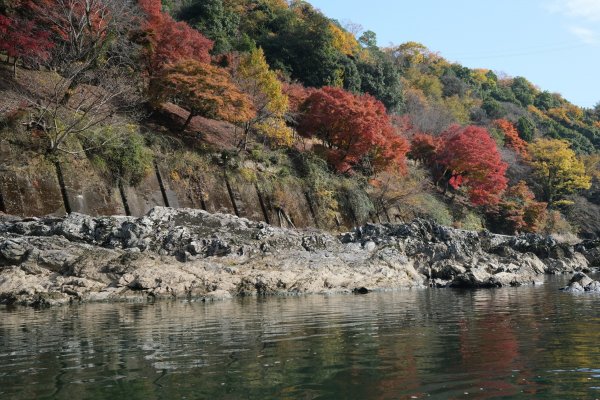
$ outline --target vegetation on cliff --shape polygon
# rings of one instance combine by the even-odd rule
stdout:
[[[503,232],[528,231],[597,233],[600,222],[600,201],[597,193],[600,161],[600,108],[581,109],[557,94],[544,91],[522,77],[509,77],[484,69],[470,69],[449,61],[415,41],[380,49],[374,32],[352,32],[302,0],[96,0],[0,0],[0,53],[8,66],[2,73],[0,112],[3,140],[54,161],[86,156],[113,182],[139,183],[155,157],[170,161],[171,175],[190,180],[194,169],[213,163],[233,171],[258,186],[289,179],[297,181],[317,198],[315,213],[334,221],[348,209],[356,218],[376,212],[391,213],[390,219],[426,216],[454,226]],[[223,121],[216,137],[207,133],[207,119]],[[284,193],[279,194],[281,205],[290,204]],[[256,176],[258,169],[268,178],[259,180]],[[586,220],[577,217],[586,209]]]

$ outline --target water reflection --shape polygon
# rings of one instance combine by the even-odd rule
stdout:
[[[600,398],[600,368],[598,296],[574,296],[557,292],[555,282],[544,286],[475,291],[425,290],[351,296],[247,299],[211,304],[194,303],[120,304],[98,304],[37,311],[28,309],[0,310],[0,398],[20,399],[43,398],[124,398],[129,399],[206,398],[351,399],[470,398]]]

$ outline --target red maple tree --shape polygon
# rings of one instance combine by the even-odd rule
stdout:
[[[436,154],[438,147],[438,140],[431,135],[423,133],[417,133],[412,136],[410,141],[411,145],[409,154],[410,158],[421,162],[426,165],[431,165],[435,160]]]
[[[501,194],[506,189],[508,180],[505,175],[508,165],[502,161],[495,142],[484,127],[472,126],[462,127],[455,124],[440,135],[440,145],[436,159],[441,171],[440,179],[444,179],[453,189],[466,188],[470,201],[475,205],[490,205],[498,203]]]
[[[161,11],[161,0],[140,0],[139,5],[145,13],[147,18],[143,26],[145,34],[145,40],[148,69],[150,75],[154,75],[167,65],[188,59],[205,63],[209,63],[211,59],[210,52],[212,50],[213,42],[184,22],[177,22],[169,15]]]
[[[54,46],[49,33],[39,26],[37,21],[17,15],[10,17],[0,15],[0,51],[5,53],[8,57],[13,58],[13,62],[15,66],[19,59],[31,62],[38,62],[47,60],[51,55],[50,51]]]
[[[384,105],[373,97],[367,94],[363,95],[356,95],[339,88],[325,87],[311,93],[301,107],[302,114],[299,120],[298,131],[302,136],[319,138],[323,143],[328,161],[338,172],[348,172],[358,165],[368,166],[371,171],[379,171],[395,165],[404,169],[405,156],[408,150],[408,142],[394,130]]]

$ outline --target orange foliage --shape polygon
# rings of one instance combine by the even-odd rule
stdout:
[[[411,146],[410,150],[409,155],[412,159],[419,161],[425,165],[429,165],[435,161],[436,154],[438,147],[438,143],[436,139],[432,136],[428,134],[422,133],[418,133],[413,135],[411,139]]]
[[[156,101],[160,102],[169,100],[178,104],[189,111],[190,115],[182,129],[185,129],[193,116],[200,115],[210,118],[223,120],[231,122],[243,122],[255,117],[255,111],[249,97],[237,88],[226,71],[211,65],[192,60],[185,60],[176,64],[166,66],[159,77],[153,80],[151,88]]]
[[[504,133],[506,142],[506,146],[513,150],[524,158],[528,158],[527,148],[528,144],[524,140],[519,137],[518,131],[513,123],[505,119],[499,119],[494,121],[494,125]]]
[[[187,59],[191,59],[205,63],[210,62],[210,51],[214,43],[184,22],[177,22],[169,15],[161,11],[161,0],[139,0],[139,5],[146,14],[147,19],[143,26],[146,38],[145,43],[147,50],[147,62],[150,75],[154,75],[162,69],[165,65]]]
[[[300,107],[309,96],[314,90],[314,89],[306,87],[299,83],[283,83],[283,93],[288,97],[289,103],[289,110],[292,114],[296,114],[300,111]]]
[[[536,232],[541,229],[546,219],[547,213],[547,203],[535,201],[535,197],[533,193],[524,181],[520,181],[518,184],[507,189],[499,205],[499,216],[506,231],[511,234],[518,232]]]

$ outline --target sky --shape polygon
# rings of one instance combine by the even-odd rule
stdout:
[[[338,20],[343,25],[349,23],[360,24],[364,30],[373,30],[377,35],[379,46],[384,47],[409,41],[419,42],[448,60],[472,68],[486,68],[512,76],[523,76],[541,89],[559,93],[574,104],[589,108],[600,102],[600,0],[308,0],[329,17]]]

